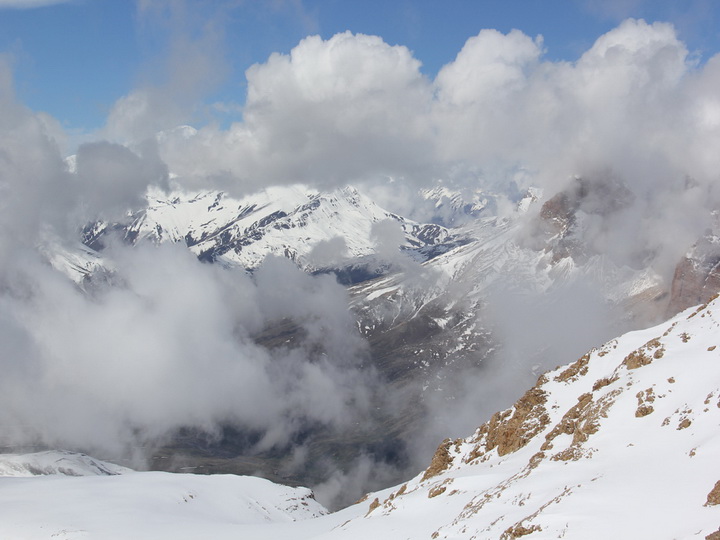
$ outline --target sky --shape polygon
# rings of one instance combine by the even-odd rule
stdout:
[[[228,123],[241,117],[247,86],[245,70],[253,64],[265,62],[273,51],[287,54],[305,36],[318,34],[325,40],[343,31],[381,36],[386,43],[405,45],[422,64],[421,72],[431,78],[458,54],[466,40],[487,27],[506,33],[515,27],[531,37],[542,35],[546,59],[574,61],[591,46],[594,39],[628,17],[671,22],[691,53],[704,60],[720,48],[720,5],[712,0],[609,0],[556,0],[408,1],[273,0],[162,2],[119,0],[0,0],[0,51],[12,57],[16,90],[20,100],[34,110],[49,113],[68,131],[85,134],[101,128],[116,101],[140,85],[162,83],[168,76],[167,59],[179,38],[204,49],[213,60],[195,99],[204,105],[188,123],[198,126],[211,121]],[[182,9],[166,7],[171,4],[183,5]]]

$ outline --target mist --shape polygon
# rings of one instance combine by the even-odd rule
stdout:
[[[0,444],[11,447],[39,445],[80,449],[110,457],[143,459],[184,427],[218,435],[225,425],[259,434],[250,451],[291,448],[310,425],[338,434],[351,433],[383,406],[392,418],[404,396],[381,396],[385,382],[371,365],[367,341],[360,335],[347,293],[331,276],[308,276],[284,259],[270,258],[253,273],[202,263],[182,245],[110,243],[102,255],[108,269],[106,279],[80,286],[52,267],[43,252],[78,245],[82,228],[96,219],[111,222],[145,206],[148,188],[223,189],[232,194],[248,194],[270,185],[303,183],[321,189],[352,184],[368,190],[386,209],[427,221],[443,219],[418,192],[438,183],[469,193],[485,192],[494,197],[496,214],[508,213],[528,187],[540,188],[549,198],[576,177],[610,178],[633,193],[633,202],[610,218],[590,212],[585,225],[591,249],[612,259],[618,266],[646,264],[667,280],[679,258],[712,223],[710,211],[717,208],[720,161],[720,55],[701,60],[680,42],[672,25],[628,19],[599,39],[573,63],[547,60],[542,36],[483,29],[432,80],[420,72],[421,63],[406,46],[386,44],[381,38],[347,32],[326,39],[309,35],[287,54],[276,53],[248,69],[242,119],[227,127],[202,122],[202,100],[228,69],[217,14],[196,33],[192,14],[163,3],[172,12],[161,78],[147,78],[114,105],[98,138],[77,148],[74,168],[65,161],[63,128],[48,115],[27,109],[15,96],[10,62],[0,61],[0,395]],[[447,376],[442,390],[428,396],[426,424],[407,445],[406,462],[365,451],[345,471],[328,462],[318,493],[328,501],[348,501],[418,469],[443,437],[466,435],[498,409],[511,405],[543,370],[574,360],[627,326],[590,280],[528,297],[501,279],[488,297],[479,322],[492,331],[499,347],[487,362]],[[397,251],[403,237],[396,223],[387,220],[372,227],[379,253],[429,289],[436,279]],[[341,237],[318,245],[310,257],[320,266],[344,257],[346,242]],[[309,458],[302,444],[292,454],[299,470]],[[292,326],[293,340],[271,333],[284,325]],[[141,2],[141,17],[159,17],[149,3]],[[459,300],[474,284],[453,282]],[[198,129],[174,129],[193,122]],[[522,219],[533,220],[539,207]]]

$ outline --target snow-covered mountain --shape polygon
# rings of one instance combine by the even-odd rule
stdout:
[[[720,429],[720,301],[716,298],[705,305],[690,309],[663,324],[615,338],[571,363],[545,373],[511,408],[497,413],[470,437],[443,441],[427,469],[401,485],[373,493],[349,508],[327,516],[305,490],[285,488],[257,479],[227,476],[203,477],[157,473],[128,473],[115,476],[0,478],[0,533],[9,538],[171,538],[216,537],[359,539],[364,538],[526,538],[717,538],[720,521]]]
[[[432,224],[420,224],[387,211],[351,187],[323,193],[300,186],[267,187],[264,191],[236,199],[223,192],[209,191],[190,194],[179,192],[166,194],[157,190],[148,194],[148,207],[132,215],[127,223],[96,223],[85,230],[84,241],[90,247],[102,249],[104,236],[114,232],[127,241],[183,242],[202,260],[218,262],[251,270],[257,268],[268,255],[287,257],[309,272],[360,264],[361,260],[376,254],[384,233],[373,228],[379,223],[387,221],[395,225],[399,236],[395,247],[412,253],[414,258],[424,261],[436,254],[438,246],[456,241],[446,228]]]

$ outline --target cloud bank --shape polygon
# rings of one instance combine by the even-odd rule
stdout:
[[[390,46],[377,37],[344,33],[325,40],[313,35],[303,40],[287,55],[276,54],[247,70],[248,89],[243,120],[223,130],[209,125],[190,137],[168,136],[160,151],[170,168],[188,180],[211,177],[233,178],[236,189],[251,190],[267,182],[355,183],[379,177],[393,177],[420,184],[446,175],[451,165],[480,166],[484,182],[503,181],[520,167],[531,172],[531,182],[557,188],[571,174],[588,174],[608,166],[640,190],[648,191],[672,178],[689,176],[708,184],[713,179],[719,160],[712,148],[718,137],[717,96],[713,90],[718,74],[717,56],[699,66],[670,25],[629,19],[602,37],[574,63],[545,61],[541,37],[532,38],[517,30],[505,34],[488,29],[469,39],[454,61],[446,65],[432,82],[420,73],[420,63],[404,46]]]

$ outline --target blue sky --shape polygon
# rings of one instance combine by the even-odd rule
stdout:
[[[516,27],[531,36],[543,34],[546,59],[575,61],[601,35],[627,17],[673,22],[682,41],[703,60],[720,50],[720,2],[709,0],[670,1],[666,0],[589,1],[583,0],[486,0],[470,1],[294,0],[215,2],[198,0],[183,2],[184,9],[170,21],[163,9],[142,9],[142,5],[130,0],[0,0],[0,51],[12,57],[17,98],[32,109],[50,113],[68,130],[89,131],[101,127],[114,102],[142,84],[163,84],[173,41],[180,36],[191,44],[203,32],[215,35],[206,54],[217,58],[210,68],[210,81],[197,91],[197,99],[207,103],[220,102],[238,105],[229,114],[230,119],[238,115],[246,92],[244,71],[254,63],[266,61],[271,52],[287,53],[306,35],[319,34],[326,39],[343,30],[381,36],[386,43],[406,45],[423,64],[422,72],[432,78],[443,65],[453,60],[467,39],[485,28],[494,28],[504,33]],[[216,110],[197,121],[203,122],[213,118],[226,122]],[[166,2],[148,2],[157,6]]]

